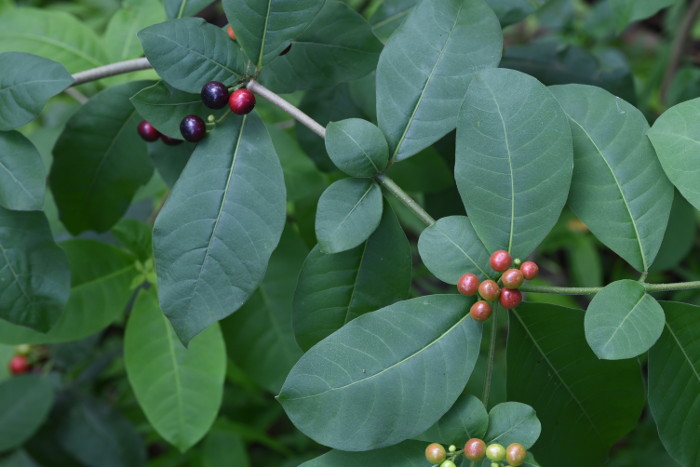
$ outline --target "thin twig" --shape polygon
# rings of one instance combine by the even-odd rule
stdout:
[[[146,57],[136,59],[118,62],[77,73],[73,75],[74,81],[73,86],[79,85],[84,83],[98,80],[103,78],[130,72],[143,70],[153,68]]]
[[[376,181],[405,205],[409,209],[422,221],[424,222],[427,227],[435,223],[435,219],[426,212],[418,203],[390,178],[384,174],[378,174],[375,178]]]
[[[89,100],[87,96],[86,96],[75,88],[70,87],[64,90],[65,94],[66,94],[74,99],[81,104],[84,104]]]
[[[678,68],[686,45],[687,39],[700,11],[700,0],[693,0],[688,11],[684,16],[677,34],[676,34],[668,64],[661,85],[660,96],[662,103],[666,103],[667,93]]]

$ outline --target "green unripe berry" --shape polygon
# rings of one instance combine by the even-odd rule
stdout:
[[[501,461],[505,459],[506,455],[506,451],[504,447],[499,444],[495,443],[487,446],[486,451],[486,456],[489,460],[496,461]]]
[[[456,464],[450,460],[445,460],[441,465],[440,467],[456,467]]]
[[[456,447],[455,445],[451,445],[448,447],[448,451],[451,453],[454,453],[456,451]]]

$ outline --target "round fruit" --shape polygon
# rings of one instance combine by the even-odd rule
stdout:
[[[480,281],[476,275],[471,273],[464,273],[460,278],[457,284],[457,288],[460,293],[464,295],[471,296],[475,295],[478,289]]]
[[[500,461],[504,460],[506,455],[506,451],[504,447],[499,444],[495,443],[487,446],[485,454],[487,458],[493,461]]]
[[[290,50],[292,46],[291,42],[282,52],[280,52],[279,56],[282,56],[288,53]]]
[[[478,289],[479,295],[484,299],[490,301],[494,300],[498,298],[500,293],[500,288],[497,283],[492,280],[485,280],[479,284]]]
[[[197,142],[204,138],[206,134],[206,126],[203,120],[198,115],[188,115],[180,122],[180,131],[184,139],[190,142]]]
[[[512,256],[507,251],[503,250],[498,250],[491,255],[490,260],[490,264],[493,269],[498,272],[503,272],[507,270],[511,266],[512,262]]]
[[[511,466],[515,467],[519,466],[524,463],[527,453],[526,449],[522,444],[518,443],[511,443],[506,449],[506,460]]]
[[[501,290],[501,294],[499,298],[499,301],[504,308],[511,309],[515,308],[521,304],[522,300],[522,294],[520,290],[514,289],[504,288]]]
[[[473,438],[468,440],[465,444],[464,449],[464,454],[466,458],[472,461],[478,461],[482,459],[485,455],[486,445],[484,441],[478,438]]]
[[[184,141],[179,139],[169,137],[161,133],[160,137],[163,142],[167,145],[171,145],[172,146],[181,144]]]
[[[243,115],[252,111],[255,106],[255,95],[247,89],[238,89],[231,94],[228,102],[230,107],[233,112],[239,115]]]
[[[27,356],[32,350],[32,345],[28,344],[21,344],[16,346],[15,345],[14,351],[16,355],[22,355]]]
[[[450,460],[446,460],[439,466],[442,467],[456,467],[456,464]]]
[[[203,86],[200,94],[203,102],[207,107],[214,109],[220,109],[226,106],[229,96],[228,88],[223,83],[216,81],[212,81],[207,83]]]
[[[237,38],[235,33],[233,30],[232,26],[229,25],[227,28],[227,32],[229,36],[232,40],[236,40]]]
[[[515,289],[519,288],[522,284],[524,280],[524,275],[520,270],[516,269],[508,269],[502,274],[501,279],[503,286],[508,288]]]
[[[474,303],[470,309],[470,314],[473,319],[481,322],[486,321],[490,317],[492,312],[492,308],[490,304],[485,301],[481,300]]]
[[[23,374],[27,372],[32,368],[25,356],[20,355],[16,355],[11,358],[9,365],[9,369],[11,373],[16,375]]]
[[[432,443],[427,446],[425,452],[425,456],[427,460],[433,464],[438,464],[442,462],[446,459],[446,453],[445,448],[440,444],[436,443]]]
[[[139,124],[137,128],[137,132],[142,139],[148,142],[152,142],[158,139],[160,134],[156,128],[147,121],[143,119]]]
[[[448,447],[448,451],[451,453],[454,453],[456,451],[456,447],[455,445],[451,445]]]
[[[537,276],[539,272],[539,268],[537,264],[531,261],[527,261],[522,263],[520,267],[521,272],[522,272],[525,279],[529,280],[533,279]]]

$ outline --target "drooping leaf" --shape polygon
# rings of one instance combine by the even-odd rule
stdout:
[[[483,0],[464,2],[460,0],[449,0],[438,2],[424,0],[413,9],[404,22],[390,38],[381,54],[377,69],[377,113],[379,126],[384,132],[389,143],[391,160],[400,160],[410,157],[439,139],[455,127],[461,102],[474,72],[480,69],[497,66],[501,56],[502,46],[501,28],[496,17]]]
[[[285,220],[285,190],[282,172],[272,144],[263,124],[257,114],[252,113],[242,118],[231,116],[213,130],[197,146],[168,200],[156,220],[154,228],[154,249],[161,307],[170,320],[179,338],[185,343],[205,328],[236,311],[252,294],[263,278],[270,255],[278,243]]]
[[[492,69],[479,72],[470,85],[458,123],[456,147],[455,177],[459,191],[474,229],[488,251],[507,250],[515,257],[526,258],[556,224],[568,196],[573,164],[571,134],[564,114],[546,87],[530,76],[516,71],[504,69]]]
[[[374,467],[426,467],[425,453],[426,443],[412,440],[408,440],[394,446],[369,451],[359,452],[349,452],[337,450],[332,450],[325,454],[302,464],[298,467],[344,467],[353,466]]]
[[[146,27],[165,20],[165,15],[162,4],[157,0],[132,0],[122,2],[121,8],[114,13],[109,22],[103,38],[105,49],[112,61],[120,61],[143,56],[143,49],[137,38],[137,32]]]
[[[376,36],[384,42],[386,42],[393,32],[403,23],[410,12],[421,0],[384,0],[368,19],[372,25],[373,31]]]
[[[496,405],[489,411],[488,430],[484,437],[485,443],[498,443],[504,446],[508,446],[512,443],[519,443],[528,449],[536,442],[540,435],[541,431],[541,424],[533,408],[526,404],[515,402],[505,402]]]
[[[210,4],[212,3],[211,0],[164,0],[164,6],[168,18],[178,18],[192,16],[198,13]]]
[[[297,363],[288,376],[278,398],[290,419],[300,430],[321,444],[344,450],[369,450],[392,445],[423,432],[433,424],[451,407],[462,391],[473,369],[480,347],[481,325],[470,318],[466,310],[473,300],[457,295],[432,295],[396,303],[372,313],[362,315],[311,348]],[[431,392],[425,387],[441,388]]]
[[[0,451],[6,451],[20,445],[34,434],[45,420],[48,415],[53,403],[54,397],[52,384],[47,377],[35,375],[22,375],[13,377],[0,384]]]
[[[333,122],[326,126],[326,136],[325,140],[326,148],[331,159],[338,168],[347,174],[354,177],[371,177],[384,170],[388,162],[388,146],[383,134],[374,124],[362,119],[352,118],[336,122]]]
[[[673,199],[673,187],[666,177],[649,141],[645,136],[649,126],[641,112],[626,102],[602,89],[590,86],[571,84],[549,88],[569,118],[573,136],[575,164],[568,204],[596,237],[639,271],[646,271],[655,258],[664,235]]]
[[[476,438],[484,439],[489,425],[489,415],[480,399],[471,394],[464,392],[455,403],[443,417],[425,432],[416,438],[429,443],[437,442],[446,445],[462,445],[467,439]]]
[[[0,206],[14,210],[40,210],[44,203],[46,171],[37,148],[25,137],[19,132],[13,131],[9,132],[0,132]]]

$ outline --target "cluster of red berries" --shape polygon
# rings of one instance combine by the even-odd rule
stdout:
[[[499,467],[503,466],[503,461],[507,462],[506,467],[516,467],[522,465],[525,461],[527,454],[525,447],[519,443],[512,443],[506,449],[500,444],[494,443],[487,446],[485,442],[478,438],[472,438],[466,442],[463,450],[457,451],[455,445],[449,446],[448,451],[441,444],[435,443],[428,445],[425,451],[425,456],[427,460],[433,464],[442,467],[456,467],[454,460],[459,454],[463,453],[465,457],[471,461],[480,461],[485,457],[492,461],[492,467]]]
[[[498,250],[491,255],[490,264],[493,270],[502,273],[498,280],[503,285],[502,289],[496,281],[490,279],[480,282],[477,276],[471,273],[463,274],[458,281],[457,286],[459,292],[464,295],[473,296],[478,293],[482,299],[473,304],[470,310],[471,317],[478,321],[486,321],[492,313],[492,306],[490,302],[497,300],[504,308],[511,309],[517,307],[522,301],[522,294],[519,288],[526,279],[531,280],[538,275],[539,269],[536,263],[529,261],[523,262],[518,269],[511,267],[513,260],[512,256],[506,250]],[[517,259],[516,265],[521,262]]]
[[[8,364],[9,372],[15,375],[19,375],[27,373],[33,369],[31,361],[32,357],[37,357],[34,347],[26,344],[15,346],[15,352]]]

